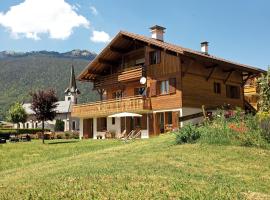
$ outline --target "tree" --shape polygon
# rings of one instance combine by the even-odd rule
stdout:
[[[34,111],[36,119],[42,122],[42,139],[44,145],[44,122],[48,120],[52,120],[55,118],[56,114],[56,110],[57,104],[55,103],[59,100],[58,99],[54,90],[50,89],[51,90],[43,91],[41,90],[37,92],[31,93],[32,98],[32,102],[31,109]]]
[[[259,110],[262,112],[270,112],[270,67],[268,67],[268,70],[266,74],[262,74],[261,76],[258,80],[259,92]]]
[[[65,124],[63,120],[59,119],[57,119],[55,125],[55,131],[64,131],[64,128]]]
[[[11,122],[18,125],[21,121],[21,123],[25,123],[27,120],[27,114],[21,103],[17,102],[18,103],[13,104],[10,108],[7,115],[7,121]]]

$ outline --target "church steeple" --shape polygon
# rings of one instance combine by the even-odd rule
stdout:
[[[74,68],[73,64],[72,63],[70,77],[69,86],[65,91],[66,97],[65,95],[65,100],[68,101],[72,101],[75,105],[77,102],[77,97],[80,93],[79,89],[77,88],[75,75]]]

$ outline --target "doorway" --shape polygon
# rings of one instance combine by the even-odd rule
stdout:
[[[93,119],[91,118],[89,119],[84,119],[83,122],[83,138],[93,138]]]

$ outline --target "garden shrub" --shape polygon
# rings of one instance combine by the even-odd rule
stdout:
[[[69,132],[65,132],[65,139],[70,139],[71,133]]]
[[[193,142],[197,140],[192,140],[192,134],[199,135],[199,143],[215,144],[224,145],[229,145],[252,146],[263,147],[267,146],[267,139],[269,139],[270,118],[269,116],[268,121],[263,121],[263,123],[259,123],[258,117],[250,115],[245,115],[243,111],[239,109],[233,111],[229,111],[218,110],[213,117],[213,120],[209,121],[206,121],[199,126],[195,126],[190,124],[183,127],[177,135],[176,140],[177,144],[180,144],[188,142]],[[261,128],[264,124],[267,128]]]
[[[189,143],[193,143],[198,139],[200,138],[200,134],[199,130],[196,126],[191,123],[190,123],[186,125],[176,133],[176,143],[178,144]]]
[[[58,139],[64,139],[64,138],[63,134],[57,134],[56,137]]]
[[[267,112],[259,112],[257,115],[259,122],[260,127],[262,131],[262,133],[261,133],[263,138],[269,143],[270,143],[270,114]]]

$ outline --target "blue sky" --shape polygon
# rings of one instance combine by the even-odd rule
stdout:
[[[25,51],[40,50],[45,50],[65,52],[74,49],[85,49],[99,53],[101,49],[105,47],[108,41],[108,37],[112,38],[119,30],[124,30],[150,36],[149,27],[156,24],[161,25],[166,27],[165,39],[166,41],[197,50],[200,50],[200,42],[205,40],[209,41],[209,53],[218,56],[245,64],[256,66],[262,68],[266,68],[270,63],[270,1],[266,0],[228,0],[224,1],[208,0],[201,1],[189,0],[146,0],[76,0],[1,0],[0,7],[0,51],[5,50]],[[67,11],[65,15],[61,16],[51,22],[53,18],[42,20],[42,13],[46,16],[53,16],[63,10]],[[61,20],[68,18],[70,22],[64,26]],[[14,10],[8,14],[11,6],[17,6],[18,10]],[[44,5],[40,3],[34,4],[35,1],[45,2]],[[92,38],[95,31],[97,36]],[[50,12],[52,7],[56,9]],[[21,21],[25,24],[21,27]],[[68,5],[73,9],[68,9]]]

